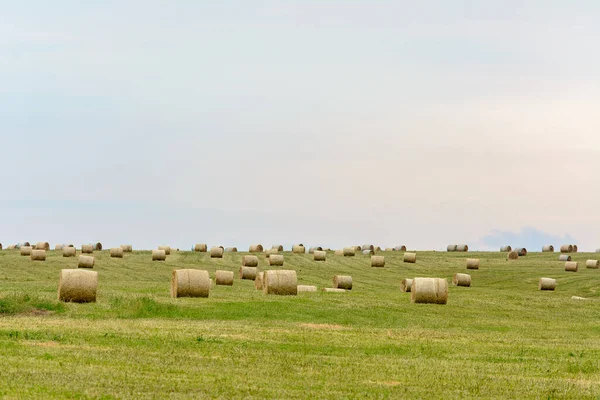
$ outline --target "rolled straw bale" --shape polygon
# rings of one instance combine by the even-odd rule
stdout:
[[[371,256],[371,267],[385,267],[385,257],[383,256]]]
[[[31,251],[30,257],[32,261],[45,261],[46,259],[46,250],[40,249],[36,249]]]
[[[561,254],[559,257],[559,261],[571,261],[571,256],[566,254]]]
[[[284,264],[284,256],[280,254],[272,254],[268,259],[268,264],[271,266],[283,266]]]
[[[378,252],[382,251],[382,248],[380,246],[376,246],[375,249],[376,252]]]
[[[552,245],[544,245],[542,248],[542,252],[554,252],[554,246]]]
[[[406,251],[407,249],[408,248],[404,245],[397,245],[399,246],[395,246],[394,249],[396,251]]]
[[[353,285],[352,276],[336,275],[333,278],[333,287],[335,288],[351,290]]]
[[[90,244],[85,244],[81,246],[81,249],[82,253],[87,254],[92,254],[94,250],[94,246]]]
[[[573,246],[571,245],[561,245],[560,250],[561,253],[569,253],[573,252]]]
[[[304,254],[306,250],[304,246],[305,245],[299,244],[297,245],[293,245],[292,250],[293,253],[300,254]]]
[[[401,282],[400,286],[400,290],[403,292],[411,292],[411,288],[413,281],[413,279],[403,279]]]
[[[578,270],[578,262],[568,261],[565,264],[565,271],[572,272],[577,272]]]
[[[115,248],[111,248],[110,251],[110,257],[113,258],[123,258],[124,254],[124,252],[123,248],[119,247]]]
[[[509,245],[505,246],[503,246],[500,248],[500,252],[510,252],[512,251],[512,247]]]
[[[262,271],[257,273],[254,281],[255,283],[255,289],[257,290],[261,290],[263,289],[263,285],[264,271]]]
[[[600,261],[598,260],[587,260],[586,263],[586,268],[593,269],[598,269],[600,266]]]
[[[284,251],[284,249],[283,245],[274,245],[270,248],[278,251]]]
[[[238,252],[238,251],[237,247],[227,247],[223,250],[226,252]]]
[[[543,278],[540,278],[538,286],[540,291],[541,290],[547,290],[554,291],[556,287],[556,280],[551,278],[547,278],[541,277]]]
[[[322,251],[323,249],[323,248],[319,246],[314,246],[316,247],[310,247],[309,250],[309,254],[314,254],[315,251]]]
[[[93,268],[95,264],[95,258],[92,256],[85,256],[81,255],[78,259],[78,268]]]
[[[361,246],[362,251],[367,250],[375,251],[375,246],[371,244],[365,244]]]
[[[527,254],[527,249],[525,248],[516,248],[515,250],[519,256],[526,256]]]
[[[219,247],[212,247],[210,250],[210,257],[213,258],[222,258],[223,256],[224,251],[223,248]]]
[[[50,248],[50,246],[48,242],[38,242],[34,247],[34,249],[39,250],[49,250]]]
[[[468,252],[469,248],[468,245],[464,244],[458,244],[456,248],[456,251],[459,252]]]
[[[166,245],[162,245],[157,247],[158,250],[164,250],[166,255],[170,255],[171,251],[171,247]]]
[[[62,250],[64,245],[62,244],[56,244],[55,247],[55,251],[60,251]]]
[[[65,302],[75,302],[79,303],[94,302],[96,301],[98,282],[98,272],[85,270],[73,269],[62,269],[59,274],[58,295],[58,300]]]
[[[102,244],[99,242],[97,242],[94,246],[94,250],[101,251],[103,248]]]
[[[355,253],[357,252],[361,252],[362,250],[361,246],[350,246],[353,247]]]
[[[249,248],[249,252],[258,252],[262,253],[263,251],[264,250],[262,245],[260,244],[251,244]]]
[[[195,244],[193,249],[195,253],[196,252],[207,252],[207,244]]]
[[[76,254],[76,249],[73,247],[63,247],[63,257],[74,257]]]
[[[470,287],[471,283],[471,277],[469,274],[459,273],[455,273],[452,281],[453,285],[458,286]]]
[[[279,250],[275,248],[270,248],[272,249],[267,250],[265,256],[267,258],[274,254],[278,254]]]
[[[297,285],[297,291],[298,293],[307,292],[317,292],[317,288],[316,286],[306,285]]]
[[[270,295],[297,295],[297,275],[295,270],[270,270],[265,272],[263,278],[263,293]]]
[[[152,250],[152,261],[165,261],[166,259],[166,254],[165,250]]]
[[[221,285],[232,286],[234,281],[234,272],[232,271],[217,270],[215,273],[215,285]]]
[[[457,251],[457,245],[448,245],[447,248],[447,252],[453,252]]]
[[[337,288],[323,288],[322,290],[323,292],[332,293],[345,293],[346,291],[345,289]]]
[[[127,244],[119,246],[122,248],[124,252],[128,253],[133,251],[132,249],[132,245],[130,244]]]
[[[371,256],[375,254],[375,252],[374,251],[369,249],[364,249],[366,250],[362,250],[362,254],[364,255]]]
[[[411,303],[418,303],[446,304],[448,296],[448,284],[445,279],[437,278],[414,278],[411,289]]]
[[[30,246],[22,246],[20,249],[20,255],[23,256],[30,256],[32,252],[33,248]]]
[[[353,247],[344,247],[343,250],[343,256],[347,257],[351,256],[355,256],[355,248]]]
[[[239,277],[240,279],[249,280],[255,280],[258,271],[257,267],[255,267],[241,266],[239,270]]]
[[[410,253],[406,252],[408,253],[404,253],[403,260],[403,262],[408,263],[416,263],[416,253]]]
[[[466,261],[466,265],[467,269],[479,269],[480,261],[479,259],[467,259]]]
[[[313,257],[315,262],[316,261],[326,261],[326,254],[328,254],[324,251],[317,251],[319,250],[315,251]]]
[[[334,255],[337,256],[344,256],[344,252],[343,249],[337,249],[339,250],[335,250]]]
[[[507,259],[510,260],[517,260],[519,257],[518,253],[516,251],[512,251],[507,254]]]
[[[258,257],[254,255],[244,255],[242,258],[242,266],[255,267],[257,267],[259,262]]]
[[[171,297],[175,298],[182,297],[201,297],[205,298],[209,296],[211,285],[211,280],[208,271],[193,269],[181,269],[179,270],[173,270],[171,284]]]
[[[578,252],[578,247],[577,245],[573,245],[573,252],[576,253]]]

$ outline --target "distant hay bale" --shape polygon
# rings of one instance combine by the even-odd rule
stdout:
[[[152,250],[152,261],[165,261],[166,259],[166,254],[165,250]]]
[[[234,272],[232,271],[217,270],[215,273],[215,285],[219,285],[232,286],[234,281]]]
[[[171,247],[166,245],[161,245],[163,246],[158,246],[157,250],[164,250],[166,255],[170,255],[171,253]]]
[[[385,267],[385,257],[383,256],[371,256],[371,267]]]
[[[375,251],[375,246],[371,244],[366,244],[361,246],[362,251],[367,250]]]
[[[33,248],[30,246],[24,246],[20,247],[20,255],[23,256],[30,256],[32,252]]]
[[[328,293],[346,293],[346,290],[341,288],[323,288],[322,291]]]
[[[542,252],[554,252],[554,246],[552,245],[544,245],[542,248]]]
[[[512,251],[507,254],[507,259],[510,260],[517,260],[519,257],[518,253],[516,251]]]
[[[279,251],[277,252],[282,251],[283,253],[284,249],[283,245],[274,245],[270,248],[275,250]]]
[[[350,246],[353,247],[355,253],[359,252],[363,251],[362,250],[361,246]]]
[[[468,245],[464,244],[458,244],[456,248],[456,251],[459,252],[468,252],[469,248]]]
[[[466,268],[468,269],[472,269],[476,270],[479,269],[480,264],[480,260],[478,259],[467,259],[466,262]]]
[[[129,253],[133,251],[132,249],[132,245],[130,244],[125,244],[120,246],[123,250],[125,253]]]
[[[540,291],[541,290],[545,290],[554,291],[556,287],[556,280],[551,278],[547,278],[541,277],[543,278],[540,278],[538,286]]]
[[[573,252],[573,246],[569,244],[570,245],[561,245],[560,250],[561,253],[569,253]]]
[[[413,279],[403,279],[401,282],[400,286],[400,290],[403,292],[411,292],[412,282],[413,284]]]
[[[224,252],[238,252],[238,251],[237,247],[226,247],[224,250]]]
[[[38,242],[34,247],[35,250],[50,250],[50,244],[47,242]]]
[[[201,243],[197,243],[199,244],[195,244],[193,249],[195,253],[196,252],[207,252],[207,244]]]
[[[262,271],[257,273],[254,281],[255,283],[255,289],[257,290],[261,290],[263,289],[263,285],[264,271]]]
[[[527,254],[527,249],[525,248],[516,248],[515,250],[519,256],[526,256]]]
[[[31,251],[30,257],[32,261],[45,261],[46,259],[46,250],[42,249],[36,249]]]
[[[566,254],[561,254],[559,257],[559,261],[571,261],[571,256]]]
[[[73,247],[63,247],[63,257],[74,257],[76,254],[76,249]]]
[[[293,253],[300,254],[304,254],[306,250],[304,246],[305,245],[299,244],[297,245],[293,245],[292,250]]]
[[[255,279],[257,275],[258,271],[257,267],[241,266],[239,270],[239,278],[245,280],[255,280]]]
[[[396,251],[404,251],[404,253],[407,249],[408,248],[404,245],[397,245],[399,246],[395,246],[394,249]]]
[[[336,275],[333,278],[333,286],[334,288],[350,290],[352,289],[353,285],[352,276]]]
[[[268,258],[272,255],[274,254],[278,254],[279,250],[276,248],[270,248],[272,249],[268,249],[265,254],[265,257]]]
[[[55,251],[62,251],[64,245],[62,244],[56,244],[55,247]],[[1,246],[0,248],[1,250]]]
[[[598,260],[587,260],[586,263],[586,268],[591,269],[598,269],[600,266],[600,261]]]
[[[471,283],[471,277],[469,274],[459,273],[455,273],[452,281],[453,285],[457,286],[470,287]]]
[[[362,252],[363,255],[371,256],[375,254],[375,252],[373,250],[369,249],[366,249],[362,250]]]
[[[210,250],[210,257],[213,258],[221,258],[223,257],[224,249],[221,247],[212,247]]]
[[[445,279],[437,278],[414,278],[411,288],[411,303],[447,304],[448,294],[448,284]]]
[[[380,246],[376,246],[375,249],[376,252],[378,252],[382,251],[382,248]]]
[[[314,254],[315,251],[322,251],[323,249],[322,247],[318,246],[314,247],[310,247],[309,250],[308,254],[309,253],[310,254]]]
[[[244,255],[242,258],[242,266],[253,267],[257,267],[259,263],[258,257],[254,255]]]
[[[313,255],[314,261],[326,261],[326,254],[328,254],[324,251],[317,251],[319,250],[315,251]]]
[[[264,250],[262,245],[260,244],[251,244],[249,248],[249,252],[253,253],[256,252],[262,253],[263,251]]]
[[[110,251],[110,257],[113,258],[123,258],[124,256],[124,252],[123,248],[119,247],[115,248],[111,248]]]
[[[447,252],[456,252],[457,250],[457,245],[448,245],[447,248]]]
[[[97,242],[94,246],[94,250],[101,251],[103,248],[102,244],[99,242]]]
[[[337,249],[339,250],[335,250],[334,253],[335,256],[344,256],[344,250],[342,249]]]
[[[578,262],[568,261],[565,264],[565,271],[572,272],[577,272],[578,270]]]
[[[95,264],[95,258],[92,256],[85,256],[81,255],[78,259],[78,268],[93,268]]]
[[[190,269],[181,269],[177,270],[173,270],[171,284],[171,298],[188,297],[200,297],[205,298],[209,297],[209,294],[211,286],[211,280],[208,271],[204,270]]]
[[[268,295],[297,295],[297,288],[298,284],[297,279],[297,275],[295,270],[270,270],[264,272],[263,279],[263,292]]]
[[[573,252],[576,253],[578,252],[578,247],[577,245],[573,245]]]
[[[85,244],[81,246],[81,252],[85,254],[92,254],[94,250],[94,245],[90,244]]]
[[[355,256],[355,248],[353,247],[344,247],[343,250],[343,256],[347,257],[354,256]]]
[[[410,253],[406,252],[408,253],[404,253],[403,260],[403,262],[408,263],[416,263],[416,257],[417,257],[416,253]]]
[[[79,303],[94,302],[96,301],[98,282],[98,273],[95,271],[82,270],[76,269],[62,269],[59,274],[58,295],[58,300],[65,302],[75,302]]]
[[[509,245],[505,246],[503,246],[500,248],[500,252],[510,252],[512,251],[512,247]]]
[[[316,286],[306,285],[297,285],[297,293],[310,292],[317,292],[317,288]]]
[[[284,264],[284,256],[280,254],[272,254],[268,259],[268,264],[271,266],[283,266]]]

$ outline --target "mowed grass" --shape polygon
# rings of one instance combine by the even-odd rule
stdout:
[[[243,253],[226,253],[223,259],[210,259],[206,253],[180,252],[170,254],[166,262],[152,262],[148,250],[125,255],[125,259],[111,259],[107,251],[94,252],[99,279],[98,301],[94,304],[65,304],[55,300],[60,268],[76,268],[77,258],[63,258],[60,252],[50,251],[46,262],[34,262],[15,251],[0,251],[0,398],[272,398],[276,399],[313,398],[600,398],[600,270],[585,269],[585,260],[599,257],[595,254],[572,254],[581,267],[578,273],[565,272],[558,253],[532,253],[515,261],[506,261],[504,253],[466,253],[418,252],[417,264],[403,264],[401,252],[382,252],[386,257],[386,268],[371,268],[369,256],[341,257],[328,253],[326,262],[314,262],[311,255],[285,254],[285,269],[296,269],[300,283],[330,288],[335,274],[352,275],[354,290],[345,294],[307,293],[292,297],[265,296],[254,288],[254,282],[236,279]],[[215,269],[236,271],[234,287],[213,286],[209,299],[170,299],[171,270],[177,268],[207,269],[213,278]],[[417,276],[451,278],[456,271],[472,274],[472,288],[450,287],[448,305],[410,304],[410,293],[399,292],[400,280]],[[559,282],[555,292],[538,291],[539,277],[553,277]],[[466,271],[466,257],[481,258],[481,269]],[[269,270],[264,255],[259,255],[260,269]],[[572,300],[572,296],[581,296],[590,300]]]

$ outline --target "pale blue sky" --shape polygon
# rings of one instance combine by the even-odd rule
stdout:
[[[600,247],[597,206],[600,195],[600,52],[600,4],[596,1],[437,1],[382,1],[112,1],[0,2],[0,178],[5,185],[0,198],[1,244],[25,240],[80,243],[99,240],[109,246],[131,241],[137,248],[168,244],[185,248],[196,242],[246,247],[251,242],[270,244],[300,242],[334,247],[371,241],[386,247],[402,243],[414,248],[440,249],[453,242],[469,242],[472,248],[495,248],[490,237],[514,238],[513,246],[537,246],[540,239],[574,239],[587,251]]]

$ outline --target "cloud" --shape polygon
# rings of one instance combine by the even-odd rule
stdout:
[[[540,251],[543,245],[552,244],[556,248],[563,244],[579,244],[578,240],[569,234],[562,236],[542,231],[532,227],[525,227],[519,232],[494,230],[490,233],[481,239],[481,244],[486,247],[496,249],[505,245],[510,245],[513,247],[524,247],[531,251]]]

